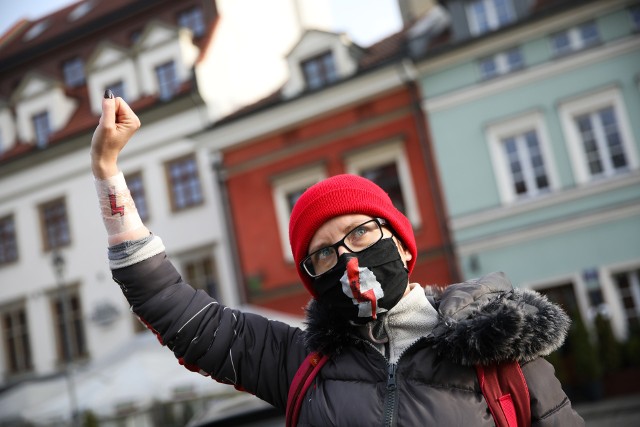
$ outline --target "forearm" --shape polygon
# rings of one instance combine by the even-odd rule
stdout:
[[[95,181],[95,186],[98,198],[101,214],[108,236],[108,244],[111,246],[127,241],[140,239],[149,235],[149,231],[140,218],[123,176],[121,172],[116,172],[116,174],[102,179],[97,176],[94,171]],[[114,162],[115,169],[118,169]]]

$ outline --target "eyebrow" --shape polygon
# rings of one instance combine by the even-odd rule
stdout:
[[[342,237],[354,229],[358,226],[366,222],[373,220],[372,218],[361,221],[354,221],[346,225],[340,230],[343,234]],[[332,245],[336,242],[332,242],[330,243],[322,243],[318,246],[310,246],[308,250],[308,255],[316,251]]]

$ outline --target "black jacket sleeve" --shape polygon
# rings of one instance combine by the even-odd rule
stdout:
[[[155,332],[162,344],[170,348],[181,363],[189,369],[203,373],[222,383],[232,384],[237,388],[251,393],[279,408],[285,408],[289,386],[295,373],[306,355],[303,339],[303,331],[280,322],[269,320],[261,316],[232,309],[221,304],[201,290],[196,290],[184,282],[164,252],[153,257],[128,267],[112,270],[113,278],[118,283],[136,315]]]

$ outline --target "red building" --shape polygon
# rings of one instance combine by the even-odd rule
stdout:
[[[412,65],[402,58],[404,35],[399,33],[366,49],[355,46],[341,35],[309,30],[288,56],[291,79],[279,92],[216,125],[210,137],[224,138],[225,134],[243,135],[243,139],[223,149],[222,176],[225,180],[240,273],[244,280],[247,302],[300,315],[309,297],[300,282],[290,253],[288,238],[288,221],[291,208],[303,190],[323,178],[342,173],[355,173],[371,179],[383,187],[413,224],[418,248],[418,258],[411,280],[423,284],[447,284],[458,279],[458,275],[446,224],[446,215],[431,151],[431,145],[415,85],[411,79]]]

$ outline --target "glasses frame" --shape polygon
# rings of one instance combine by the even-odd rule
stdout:
[[[306,266],[306,262],[310,259],[317,253],[332,247],[337,256],[339,247],[343,246],[351,253],[359,253],[369,248],[377,243],[384,238],[384,232],[383,228],[388,224],[387,221],[381,218],[373,218],[355,226],[349,232],[345,234],[341,240],[333,244],[321,247],[308,255],[299,263],[300,268],[310,277],[315,279],[331,271],[335,268],[335,265],[329,269],[319,274],[312,274]],[[355,230],[371,222],[375,223],[380,231],[380,238],[366,247],[357,251],[352,249],[346,244],[345,239]]]

